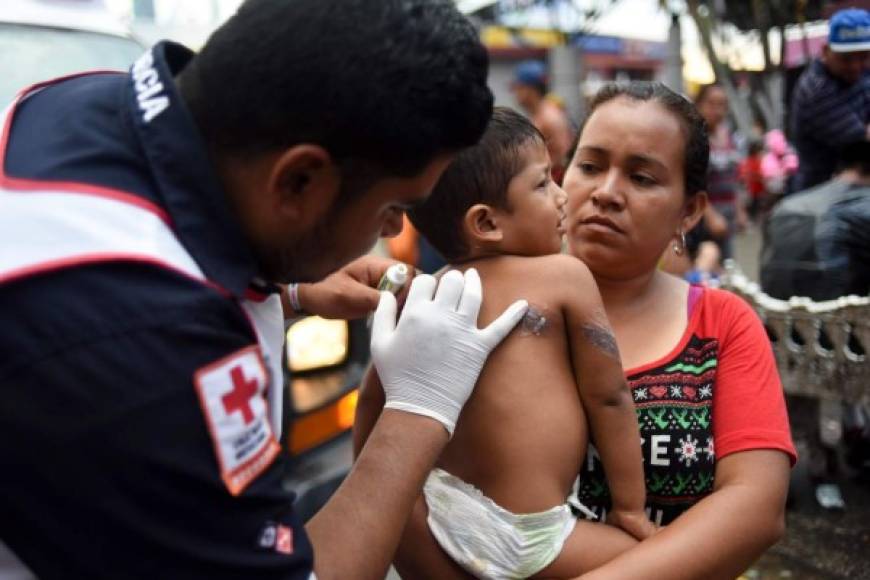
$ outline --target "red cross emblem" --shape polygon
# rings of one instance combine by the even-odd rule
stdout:
[[[241,366],[234,366],[230,372],[233,383],[233,389],[222,397],[223,406],[228,415],[241,410],[244,422],[246,425],[254,419],[254,415],[250,405],[250,401],[257,393],[257,379],[246,380],[243,373]]]
[[[275,548],[276,551],[283,554],[288,555],[292,554],[294,550],[293,545],[293,533],[292,529],[286,526],[280,525],[277,528],[277,534]]]
[[[231,495],[237,496],[269,467],[280,453],[280,446],[273,436],[265,412],[265,402],[262,398],[262,391],[267,388],[269,378],[259,346],[251,345],[213,362],[197,370],[194,375],[194,382],[199,400],[214,447],[222,479]],[[292,533],[284,542],[292,549]]]

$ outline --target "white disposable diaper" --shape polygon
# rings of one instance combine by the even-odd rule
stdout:
[[[441,469],[435,469],[430,472],[423,490],[429,511],[428,524],[433,535],[450,557],[470,573],[479,578],[492,579],[513,579],[526,578],[540,571],[556,559],[577,521],[567,504],[558,506],[544,512],[525,514],[515,514],[506,510],[484,495],[478,489]]]

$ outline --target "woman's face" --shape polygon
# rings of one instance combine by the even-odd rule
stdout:
[[[716,128],[725,118],[728,112],[728,98],[724,89],[718,86],[713,86],[708,88],[702,100],[698,101],[697,106],[698,111],[705,121],[710,129]]]
[[[686,212],[684,200],[684,149],[686,140],[680,123],[676,117],[656,102],[618,97],[599,106],[588,120],[581,135],[575,155],[564,179],[563,187],[568,196],[568,237],[571,253],[585,262],[597,277],[624,278],[642,275],[655,269],[660,256],[679,230]]]

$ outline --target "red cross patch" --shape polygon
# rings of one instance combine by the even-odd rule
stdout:
[[[268,386],[268,375],[258,346],[250,346],[199,369],[194,376],[194,382],[210,433],[221,472],[221,476],[231,494],[238,495],[271,464],[281,449],[273,435],[268,419],[268,411],[264,394]]]
[[[293,545],[293,530],[289,527],[282,525],[278,525],[276,538],[275,549],[278,552],[287,555],[292,554],[294,550]]]

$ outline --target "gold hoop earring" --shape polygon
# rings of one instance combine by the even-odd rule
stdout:
[[[673,245],[673,249],[674,253],[678,256],[682,256],[685,252],[686,248],[686,239],[685,234],[681,229],[679,232],[679,240],[676,240]]]

